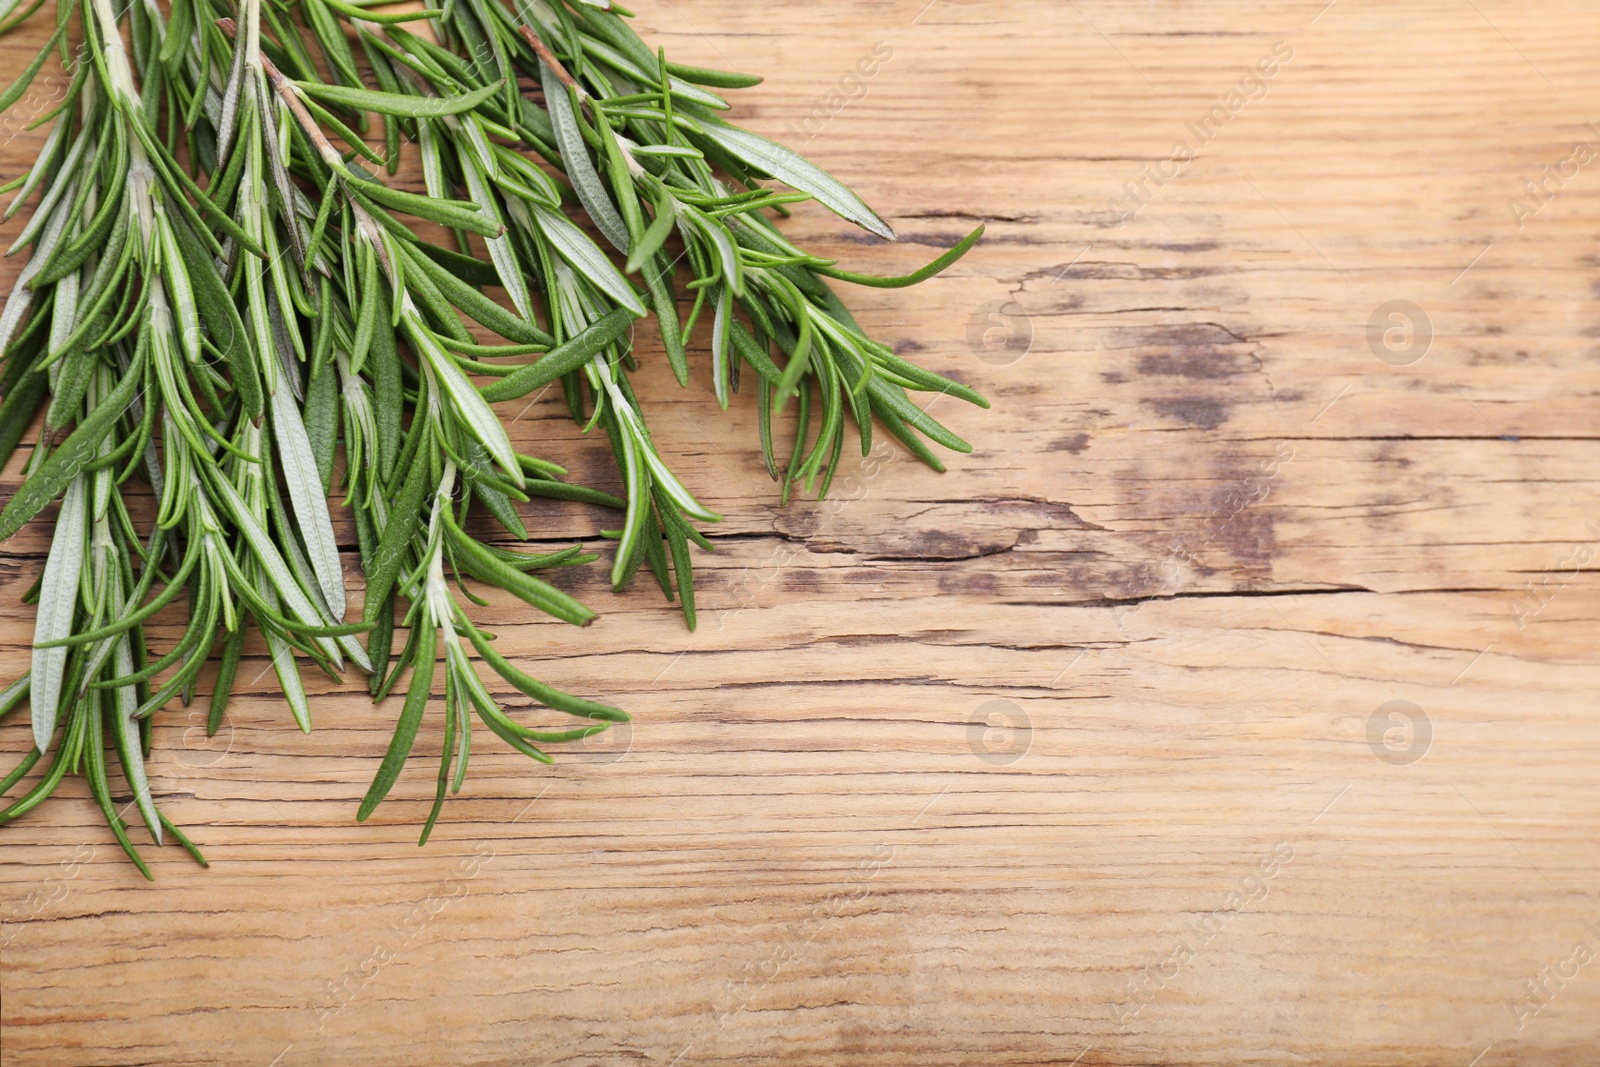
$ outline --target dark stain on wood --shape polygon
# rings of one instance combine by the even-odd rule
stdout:
[[[1060,436],[1047,443],[1045,447],[1049,451],[1066,451],[1073,454],[1081,453],[1088,447],[1090,439],[1088,433],[1078,433]]]
[[[1151,398],[1143,404],[1162,415],[1202,429],[1215,429],[1227,421],[1230,411],[1229,405],[1215,396],[1191,396]]]

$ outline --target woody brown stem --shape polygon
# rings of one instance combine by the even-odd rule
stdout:
[[[553,54],[532,27],[525,23],[519,27],[519,32],[538,56],[552,71],[563,85],[576,92],[580,101],[587,101],[588,95],[567,70],[557,57]]]
[[[309,140],[336,175],[344,171],[343,155],[329,141],[307,109],[293,85],[275,66],[267,56],[258,51],[256,57],[271,88],[284,102]],[[372,246],[386,275],[393,278],[393,270],[376,222],[359,202],[351,198],[350,203],[365,238]],[[237,28],[232,18],[221,18],[216,21],[220,29],[232,39],[237,36]]]
[[[270,86],[285,103],[313,145],[326,162],[342,164],[342,156],[325,136],[290,83],[264,53],[258,52],[256,57]],[[217,25],[229,38],[235,38],[238,31],[233,19],[224,17],[215,21]]]

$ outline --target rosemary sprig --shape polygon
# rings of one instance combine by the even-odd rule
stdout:
[[[85,46],[36,164],[15,181],[8,216],[39,197],[14,247],[32,255],[0,312],[0,462],[11,455],[40,407],[45,423],[19,490],[0,513],[0,540],[61,500],[44,572],[30,596],[39,606],[30,672],[0,694],[0,716],[30,702],[35,747],[0,785],[3,794],[49,755],[44,776],[0,814],[3,823],[44,801],[68,772],[83,771],[119,842],[147,875],[115,807],[104,750],[109,739],[148,832],[192,846],[156,808],[146,773],[153,717],[176,696],[187,702],[220,634],[223,664],[209,707],[214,731],[232,692],[249,622],[261,631],[295,722],[308,730],[313,716],[298,671],[301,656],[338,678],[348,656],[380,701],[411,672],[394,737],[357,815],[365,820],[391,789],[414,747],[442,653],[444,751],[424,841],[468,768],[473,714],[514,749],[547,763],[544,746],[580,739],[628,716],[544,685],[505,658],[468,614],[469,580],[496,586],[557,619],[583,627],[594,613],[531,572],[594,560],[578,546],[545,556],[508,551],[471,533],[474,502],[516,540],[529,537],[518,505],[543,496],[621,509],[610,581],[620,590],[646,564],[695,626],[691,544],[712,548],[694,525],[718,520],[667,467],[631,383],[633,323],[653,310],[674,375],[689,381],[688,337],[703,313],[711,319],[710,381],[724,408],[746,365],[759,377],[757,432],[773,478],[825,494],[840,462],[847,413],[868,451],[874,417],[937,469],[926,439],[963,452],[969,447],[909,400],[906,390],[944,391],[983,405],[971,389],[908,363],[861,330],[827,282],[899,287],[933,275],[966,253],[982,229],[920,271],[896,279],[856,275],[787,242],[768,216],[809,198],[886,239],[893,230],[844,184],[793,152],[723,120],[721,90],[754,84],[754,77],[680,66],[642,43],[614,5],[566,0],[463,0],[414,14],[373,15],[362,0],[298,0],[322,63],[306,48],[283,0],[173,0],[166,15],[155,1],[59,0],[51,39],[0,100],[0,111],[15,103],[78,18]],[[577,422],[604,430],[622,477],[624,500],[562,481],[560,467],[517,451],[491,406],[558,383]],[[343,571],[329,503],[343,441],[342,505],[353,517],[367,589],[360,622],[347,622]],[[514,719],[477,672],[473,652],[512,690],[584,724],[538,730]],[[147,650],[143,625],[184,594],[189,622],[169,650]],[[427,196],[395,188],[367,166],[395,172],[402,137],[418,142]],[[773,422],[791,396],[799,400],[795,448],[780,475]],[[135,475],[149,482],[157,509],[142,533],[121,489]],[[566,213],[582,206],[619,259],[615,262]],[[445,226],[456,248],[425,241],[405,216]],[[439,43],[403,28],[419,18],[434,21]],[[366,143],[370,114],[382,122],[382,153]],[[397,657],[393,645],[400,597],[408,636]],[[674,277],[695,299],[681,320]],[[523,151],[560,168],[562,183]]]
[[[529,125],[538,115],[518,97],[513,112],[502,95],[483,96],[473,112],[416,120],[425,176],[431,196],[447,198],[454,183],[463,184],[486,215],[503,220],[507,230],[487,242],[499,278],[519,309],[530,302],[529,278],[541,295],[555,340],[583,337],[600,324],[622,324],[618,314],[644,315],[645,307],[631,285],[584,233],[561,212],[560,190],[544,173],[517,154],[490,144],[491,134],[510,134],[541,142],[543,136]],[[571,364],[547,357],[485,389],[485,396],[495,401],[522,395],[559,377],[574,418],[587,429],[603,426],[623,477],[627,504],[611,574],[613,588],[622,589],[646,561],[670,598],[675,579],[686,621],[693,628],[695,613],[689,543],[712,549],[691,523],[718,521],[719,515],[700,504],[660,457],[626,373],[627,343],[608,325],[606,343],[583,355],[570,347]],[[425,98],[472,86],[476,77],[446,51],[406,32],[353,19],[359,35],[380,64],[391,64],[390,76]]]
[[[858,427],[863,456],[870,451],[874,417],[934,469],[944,469],[921,437],[962,453],[971,447],[908,398],[907,389],[944,392],[986,407],[983,397],[964,385],[917,367],[867,335],[827,284],[828,279],[881,287],[912,285],[947,268],[978,242],[982,227],[918,272],[886,279],[849,272],[791,245],[764,214],[810,198],[876,235],[894,239],[893,230],[848,187],[797,153],[720,118],[729,104],[691,79],[722,88],[753,83],[747,76],[679,67],[648,47],[616,12],[559,0],[527,0],[516,5],[516,17],[494,4],[449,5],[439,25],[459,43],[491,38],[502,78],[518,68],[542,84],[555,152],[545,154],[565,170],[581,203],[651,293],[664,346],[679,382],[688,383],[687,337],[703,312],[711,316],[711,377],[718,402],[726,408],[743,363],[763,380],[758,409],[760,442],[770,474],[781,482],[784,501],[796,482],[825,495],[840,461],[846,413]],[[774,452],[772,419],[795,394],[803,397],[796,447],[782,476]],[[666,242],[677,234],[695,303],[681,326],[667,268]],[[813,391],[821,419],[814,441],[810,433]],[[761,184],[774,177],[796,191],[784,193]],[[774,344],[785,358],[781,369],[770,356]]]
[[[635,220],[630,270],[652,255],[673,227],[683,241],[696,295],[691,324],[708,304],[713,318],[712,379],[719,402],[726,406],[742,359],[776,392],[761,405],[763,421],[779,411],[808,376],[822,401],[822,424],[817,440],[794,474],[811,486],[826,455],[830,479],[837,462],[845,404],[860,431],[863,455],[869,450],[873,414],[936,469],[939,464],[911,430],[958,452],[971,448],[908,401],[904,389],[936,390],[983,405],[982,398],[964,386],[911,365],[868,336],[830,290],[824,277],[886,287],[913,284],[946,268],[977,243],[982,227],[925,268],[902,278],[876,278],[838,270],[832,261],[809,255],[784,239],[764,213],[808,197],[874,234],[893,240],[893,230],[849,188],[795,152],[721,119],[722,100],[674,77],[662,51],[653,54],[617,14],[572,4],[572,17],[555,1],[534,0],[520,9],[533,22],[519,27],[545,70],[558,61],[547,48],[534,47],[539,32],[560,37],[571,56],[592,54],[602,62],[585,62],[570,91],[581,95],[592,116],[597,158],[626,217]],[[774,342],[787,359],[781,376],[766,355]],[[769,424],[761,432],[769,468],[775,472]],[[760,184],[768,176],[797,191],[782,194]],[[735,302],[747,313],[748,326],[732,315]],[[655,215],[648,229],[642,225],[648,210]]]
[[[391,670],[384,647],[374,685],[380,699],[409,667],[412,678],[391,745],[357,816],[364,821],[387,795],[409,754],[430,696],[438,643],[445,658],[445,746],[435,803],[421,834],[426,842],[447,793],[461,789],[470,752],[472,714],[512,747],[544,763],[551,759],[539,746],[581,739],[628,718],[624,712],[547,687],[507,661],[461,608],[445,576],[445,568],[504,589],[551,616],[582,627],[594,613],[529,571],[592,561],[577,548],[549,556],[522,555],[484,544],[465,532],[468,505],[475,496],[516,537],[528,536],[510,501],[527,501],[532,493],[572,496],[574,488],[553,480],[561,468],[516,452],[487,401],[465,372],[480,365],[461,350],[479,351],[458,316],[463,313],[527,348],[543,348],[556,340],[533,323],[529,301],[512,315],[453,275],[387,211],[388,205],[497,242],[506,234],[484,182],[474,184],[475,200],[458,201],[431,187],[432,197],[402,196],[353,169],[314,119],[306,99],[324,91],[286,78],[260,53],[253,64],[291,122],[286,131],[326,197],[307,246],[338,261],[321,313],[332,318],[330,347],[340,380],[350,474],[347,502],[356,511],[368,581],[363,620],[387,637],[396,592],[410,600],[408,644]],[[401,341],[417,357],[415,403],[399,464],[390,472],[378,461],[383,448],[358,370],[366,364],[394,362]],[[495,165],[482,135],[473,144],[454,140],[462,127],[450,120],[485,100],[483,93],[428,96],[351,90],[343,98],[392,117],[442,127],[462,168]],[[469,644],[511,688],[556,710],[592,721],[576,730],[538,730],[514,721],[480,679],[467,653]],[[627,318],[614,315],[547,354],[546,360],[566,360],[613,343]],[[514,373],[500,378],[494,399],[519,396],[537,386]],[[504,275],[516,266],[508,241],[495,266]]]

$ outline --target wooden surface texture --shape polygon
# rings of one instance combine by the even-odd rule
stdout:
[[[1600,1054],[1599,448],[1600,13],[1577,0],[1257,0],[1253,2],[637,0],[641,32],[680,61],[765,73],[765,85],[735,94],[737,120],[792,144],[850,181],[903,235],[887,246],[808,206],[786,230],[858,270],[906,271],[985,220],[987,240],[943,278],[904,292],[846,292],[863,322],[909,357],[978,387],[992,412],[939,398],[931,410],[977,446],[939,476],[885,442],[867,463],[847,457],[829,501],[778,502],[760,461],[749,391],[724,416],[711,397],[702,343],[691,388],[680,390],[648,343],[638,387],[667,462],[724,520],[700,558],[701,627],[692,635],[651,585],[611,595],[602,563],[561,579],[603,617],[581,633],[498,596],[487,615],[519,662],[550,683],[627,707],[636,721],[609,741],[539,769],[480,731],[467,786],[419,851],[442,727],[435,711],[393,796],[365,826],[353,820],[399,708],[313,678],[314,733],[295,731],[255,640],[225,730],[210,742],[180,705],[159,715],[154,791],[212,861],[202,872],[175,848],[146,849],[157,879],[147,885],[121,856],[80,780],[0,834],[0,1058],[6,1064],[400,1064],[700,1065],[1592,1064]],[[583,438],[553,393],[513,418],[516,441],[605,489],[619,484],[604,440]],[[0,683],[24,670],[34,614],[16,600],[42,569],[42,522],[0,548]],[[539,541],[592,543],[610,515],[565,503],[523,509]],[[45,16],[2,46],[8,82],[43,36]],[[0,175],[16,175],[40,138],[7,130]],[[0,751],[26,751],[26,721],[0,728]]]

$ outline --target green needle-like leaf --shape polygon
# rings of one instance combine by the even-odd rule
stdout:
[[[0,541],[9,538],[61,493],[78,473],[94,459],[101,443],[128,405],[142,380],[142,361],[136,359],[132,369],[125,373],[113,392],[102,400],[88,417],[81,421],[73,432],[26,480],[0,514]]]
[[[298,81],[293,86],[306,96],[359,111],[368,111],[408,118],[441,117],[471,111],[496,94],[500,88],[499,82],[460,95],[448,97],[426,97],[339,86],[316,82]]]
[[[431,697],[431,688],[435,659],[435,638],[431,623],[425,612],[418,623],[416,638],[419,650],[413,675],[399,719],[384,758],[358,810],[357,821],[365,821],[388,794],[400,774],[414,744],[423,713]]]
[[[850,188],[804,157],[777,143],[746,130],[706,117],[700,123],[706,138],[752,167],[781,181],[795,189],[808,193],[835,213],[874,234],[889,240],[896,240],[895,232]]]
[[[34,638],[36,645],[61,639],[70,633],[78,600],[80,575],[85,555],[88,517],[85,479],[80,475],[71,481],[64,497],[43,575]],[[32,681],[32,723],[35,748],[42,753],[47,751],[58,720],[62,678],[70,649],[63,647],[37,648],[33,650],[30,674]]]

